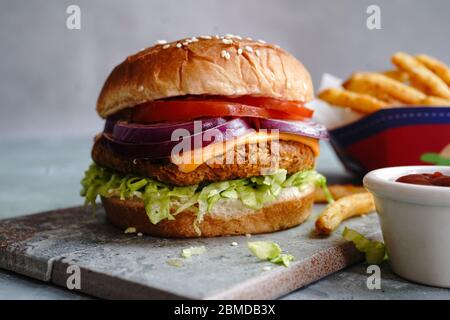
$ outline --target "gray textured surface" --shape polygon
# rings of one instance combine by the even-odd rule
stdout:
[[[336,232],[329,237],[317,237],[314,232],[314,218],[323,209],[323,205],[316,205],[312,218],[298,227],[276,233],[252,236],[251,241],[276,241],[285,251],[294,255],[297,259],[287,268],[260,261],[249,252],[247,244],[250,239],[245,236],[198,239],[167,239],[123,234],[122,230],[116,229],[106,223],[102,209],[93,217],[91,211],[82,208],[66,209],[0,221],[0,267],[44,281],[50,281],[65,287],[68,275],[66,271],[68,264],[75,264],[81,268],[81,291],[101,298],[134,298],[253,299],[276,298],[321,278],[361,259],[361,255],[341,237],[342,228],[347,225],[369,235],[379,234],[378,220],[376,215],[353,219],[347,222]],[[187,259],[180,259],[181,249],[201,245],[207,247],[204,254]],[[167,260],[178,259],[184,265],[180,267],[169,266]],[[271,267],[266,272],[263,267]],[[237,246],[230,245],[235,241]]]
[[[361,264],[343,270],[307,287],[292,293],[281,299],[294,300],[338,299],[347,300],[394,300],[398,299],[403,300],[415,299],[420,300],[433,299],[439,299],[450,300],[450,290],[446,289],[425,286],[406,281],[392,273],[388,263],[384,263],[381,268],[381,289],[369,290],[366,285],[368,273],[366,273],[367,265]]]
[[[311,238],[312,220],[299,227],[272,234],[252,236],[250,240],[246,236],[191,240],[158,239],[147,237],[139,238],[124,244],[114,242],[66,256],[85,270],[92,270],[118,278],[170,292],[175,296],[195,298],[275,298],[282,292],[292,291],[296,284],[300,285],[316,280],[348,263],[352,263],[356,257],[353,250],[349,250],[339,233],[324,239]],[[269,263],[260,262],[248,251],[247,244],[249,240],[254,241],[260,240],[275,241],[286,251],[294,255],[296,259],[289,268],[279,267]],[[205,253],[187,260],[181,259],[184,267],[176,268],[168,266],[166,260],[179,258],[181,250],[186,247],[203,245],[207,248]],[[378,228],[374,222],[377,216],[371,216],[372,222],[363,226],[362,221],[354,220],[349,223],[371,234]],[[112,297],[129,297],[130,290],[122,290],[116,287]],[[136,297],[160,297],[152,293],[145,293]],[[270,271],[263,271],[264,266],[272,267]],[[239,246],[230,246],[233,241],[237,242]]]
[[[125,235],[106,223],[102,215],[93,216],[91,210],[79,209],[75,210],[67,209],[28,216],[24,219],[20,218],[5,219],[0,222],[0,266],[27,276],[44,281],[50,281],[53,262],[57,257],[73,252],[99,246],[112,241],[118,244],[129,240]]]
[[[79,187],[79,179],[89,162],[89,151],[91,144],[91,137],[80,139],[12,140],[6,139],[0,140],[0,149],[5,151],[0,158],[0,218],[8,218],[36,212],[81,204],[81,200],[78,195]],[[393,299],[397,298],[418,299],[427,298],[450,299],[450,291],[418,285],[403,280],[392,274],[387,263],[382,270],[382,290],[367,290],[366,283],[365,266],[361,264],[339,272],[283,297],[285,299]],[[0,299],[73,299],[90,298],[66,290],[0,270]],[[335,181],[348,180],[336,158],[327,145],[323,144],[322,154],[318,160],[318,169]]]
[[[59,288],[59,287],[26,277],[20,276],[14,273],[1,270],[0,273],[0,300],[9,300],[13,299],[18,300],[45,300],[49,299],[62,300],[74,300],[89,299],[90,297],[84,295]]]
[[[203,34],[232,33],[250,36],[279,44],[301,59],[310,71],[317,85],[323,72],[328,72],[344,77],[356,70],[381,70],[389,67],[389,56],[396,51],[403,50],[413,53],[427,52],[450,63],[450,50],[442,30],[450,30],[450,2],[446,0],[425,1],[421,0],[280,0],[200,0],[190,1],[168,0],[133,0],[129,1],[79,0],[72,2],[53,0],[10,0],[0,2],[0,136],[70,136],[95,133],[103,125],[95,114],[94,107],[97,96],[105,78],[112,68],[130,54],[161,39],[173,40],[181,37]],[[82,13],[81,31],[68,31],[65,25],[66,7],[73,3],[79,4]],[[367,6],[375,3],[381,6],[382,30],[371,31],[366,28]]]

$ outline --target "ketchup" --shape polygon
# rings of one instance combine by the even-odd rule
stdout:
[[[411,174],[400,177],[395,181],[404,183],[413,184],[423,185],[438,186],[450,187],[450,176],[445,175],[440,172],[436,172],[431,174],[427,173],[423,174]]]

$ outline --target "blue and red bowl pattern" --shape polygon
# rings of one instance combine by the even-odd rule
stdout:
[[[440,155],[441,151],[450,144],[450,107],[400,107],[389,109],[383,109],[348,125],[330,131],[330,140],[332,145],[345,167],[350,171],[358,175],[363,175],[369,171],[380,168],[394,166],[431,164],[450,165],[450,159]]]

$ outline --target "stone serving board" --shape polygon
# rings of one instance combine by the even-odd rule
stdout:
[[[342,229],[346,225],[374,238],[380,238],[378,219],[376,214],[351,219],[344,223],[331,237],[317,237],[314,232],[314,219],[325,206],[315,205],[312,217],[305,223],[295,228],[275,233],[259,235],[195,239],[168,239],[126,234],[107,223],[102,209],[97,210],[95,217],[89,208],[75,207],[30,215],[0,221],[0,267],[17,273],[64,287],[72,273],[67,273],[69,264],[78,266],[81,274],[81,292],[102,298],[123,299],[275,299],[343,268],[362,260],[363,256],[341,237]],[[248,251],[247,242],[258,240],[275,241],[286,251],[294,255],[295,259],[288,268],[260,261]],[[180,257],[183,248],[203,245],[207,248],[204,254],[186,259]],[[232,246],[231,242],[237,242],[238,246]],[[272,270],[265,270],[268,265]]]

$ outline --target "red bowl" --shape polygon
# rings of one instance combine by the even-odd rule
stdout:
[[[439,153],[450,144],[450,107],[400,107],[399,108],[385,109],[381,110],[348,125],[330,131],[330,141],[340,160],[349,171],[361,176],[372,170],[385,167],[397,166],[430,164],[441,165],[450,165],[450,158]]]

